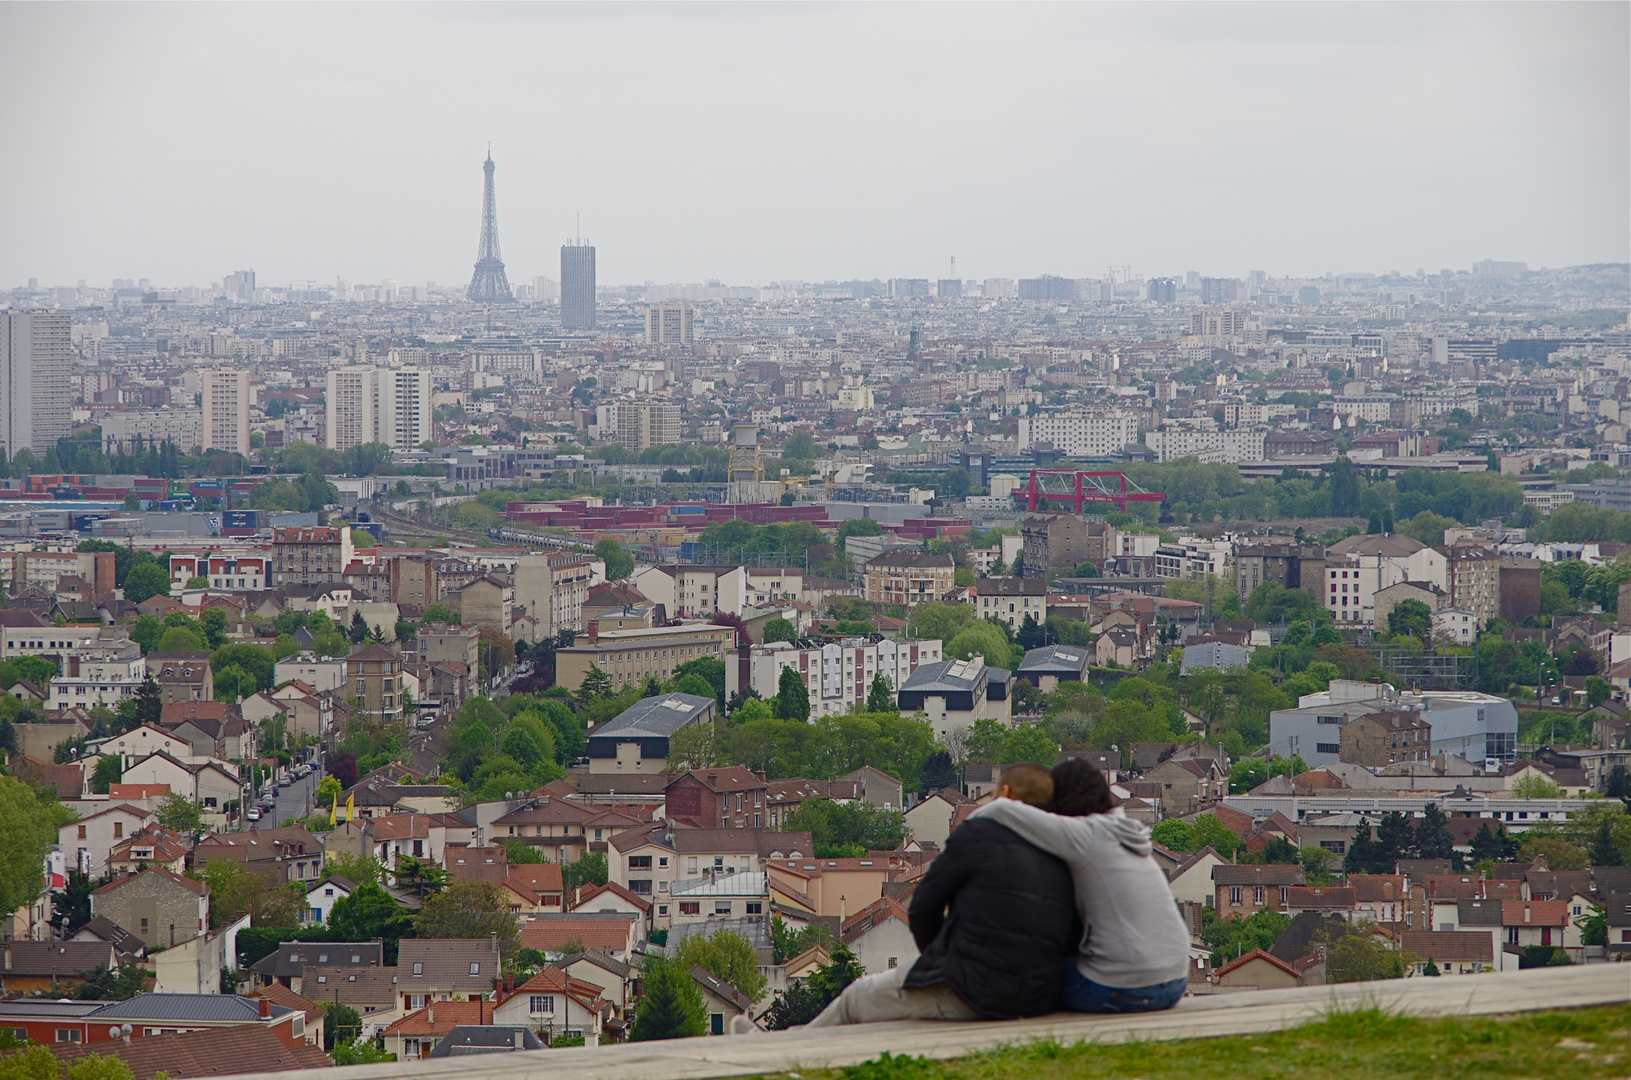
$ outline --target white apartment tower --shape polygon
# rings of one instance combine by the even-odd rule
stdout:
[[[325,400],[325,447],[340,450],[376,441],[378,428],[379,382],[377,371],[372,367],[348,366],[329,370],[326,377]]]
[[[249,413],[253,393],[248,371],[239,369],[218,369],[199,372],[202,399],[201,444],[203,449],[217,449],[247,455],[250,450],[250,434]]]
[[[41,456],[54,446],[59,438],[69,435],[72,397],[68,388],[71,351],[71,316],[64,312],[0,312],[0,425],[0,442],[11,455],[25,448]]]
[[[688,303],[654,304],[646,309],[646,343],[652,345],[689,345],[693,343],[693,310]]]
[[[378,402],[376,441],[387,444],[395,450],[410,450],[433,438],[432,427],[433,409],[430,371],[421,369],[381,369],[377,374]]]

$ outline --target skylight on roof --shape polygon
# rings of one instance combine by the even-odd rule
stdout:
[[[670,698],[662,703],[663,707],[669,708],[678,711],[689,711],[690,707],[688,704],[678,698]]]

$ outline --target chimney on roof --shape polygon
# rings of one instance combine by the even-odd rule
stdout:
[[[599,631],[598,620],[590,620],[587,624],[587,630],[588,642],[592,645],[598,641]]]
[[[434,1026],[435,1022],[434,1009],[434,999],[429,1004],[427,1017],[429,1025]]]
[[[269,1019],[271,1016],[271,1003],[269,999],[263,997],[259,1001],[259,1015],[261,1019]]]

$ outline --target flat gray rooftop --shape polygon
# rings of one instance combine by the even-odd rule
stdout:
[[[1374,1006],[1414,1016],[1474,1016],[1631,1002],[1631,964],[1600,964],[1470,976],[1451,976],[1283,990],[1230,993],[1188,998],[1168,1012],[1129,1017],[1070,1014],[1006,1022],[970,1023],[904,1022],[541,1051],[513,1052],[498,1063],[492,1058],[397,1062],[325,1070],[331,1080],[396,1080],[407,1077],[435,1080],[480,1080],[500,1073],[510,1080],[697,1080],[854,1065],[884,1053],[951,1059],[998,1046],[1050,1037],[1067,1044],[1083,1040],[1117,1043],[1135,1039],[1160,1041],[1272,1032],[1321,1018],[1330,1011]],[[249,1074],[267,1080],[288,1074]]]

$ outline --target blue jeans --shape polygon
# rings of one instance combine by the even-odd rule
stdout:
[[[1115,988],[1093,982],[1081,974],[1075,962],[1071,962],[1067,969],[1061,1003],[1066,1010],[1090,1013],[1126,1013],[1160,1011],[1173,1007],[1185,994],[1188,980],[1182,978],[1156,985],[1138,988]]]

